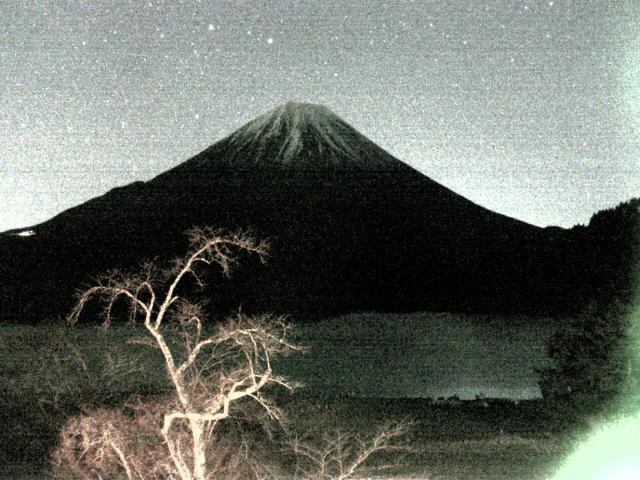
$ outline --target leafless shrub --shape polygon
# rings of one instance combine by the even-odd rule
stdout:
[[[167,455],[157,426],[161,420],[159,412],[148,404],[146,409],[133,416],[128,416],[122,410],[100,408],[70,419],[64,427],[60,436],[60,442],[52,456],[52,470],[55,478],[74,480],[87,479],[158,479],[177,478],[173,464]]]
[[[168,397],[151,401],[147,399],[128,405],[124,408],[95,408],[68,420],[61,433],[59,443],[52,456],[52,472],[54,477],[67,480],[110,479],[116,480],[171,479],[181,479],[180,473],[168,453],[161,430],[165,413],[177,407],[175,401]],[[239,406],[247,415],[243,418],[234,418],[210,431],[206,443],[207,479],[221,479],[228,480],[281,478],[285,476],[274,458],[278,446],[265,441],[260,417],[247,403]],[[179,450],[185,463],[192,463],[194,459],[190,445],[192,440],[188,425],[181,424],[172,429],[172,436],[177,444],[184,447]]]
[[[323,433],[319,439],[302,440],[297,438],[289,444],[296,456],[296,468],[294,474],[294,480],[342,480],[351,478],[357,473],[361,471],[364,464],[373,455],[380,452],[400,451],[408,449],[402,438],[411,426],[410,422],[404,421],[381,425],[373,434],[363,435],[350,432],[336,431]]]

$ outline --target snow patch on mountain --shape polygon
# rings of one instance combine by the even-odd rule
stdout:
[[[324,106],[306,103],[289,102],[264,115],[258,117],[241,128],[230,136],[231,144],[240,150],[250,149],[258,153],[258,161],[268,152],[271,156],[270,161],[289,165],[302,153],[318,154],[327,159],[327,161],[345,157],[354,161],[358,160],[364,145],[368,147],[371,142],[357,132],[339,117]]]
[[[23,231],[12,233],[12,235],[22,237],[28,237],[36,235],[34,230],[23,230]]]

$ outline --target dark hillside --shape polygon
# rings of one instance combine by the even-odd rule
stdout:
[[[272,248],[268,267],[251,264],[235,275],[233,283],[217,280],[216,297],[224,308],[262,309],[315,315],[367,310],[390,311],[440,310],[486,312],[560,312],[573,308],[612,276],[600,275],[594,260],[610,262],[605,268],[622,270],[629,255],[599,255],[590,246],[604,228],[596,215],[592,226],[573,229],[542,229],[484,209],[409,167],[372,143],[324,107],[305,104],[287,104],[253,121],[191,159],[146,183],[138,182],[111,191],[31,228],[36,234],[27,238],[4,234],[0,237],[2,317],[20,321],[62,315],[71,307],[73,290],[93,276],[112,268],[132,268],[143,259],[170,258],[186,250],[184,231],[195,225],[210,225],[227,229],[248,228],[259,238],[269,238]],[[615,291],[627,287],[628,275],[615,284]],[[616,246],[628,240],[623,232]],[[586,262],[583,255],[597,255]]]

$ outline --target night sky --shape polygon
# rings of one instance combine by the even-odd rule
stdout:
[[[594,212],[640,194],[640,4],[637,0],[388,2],[374,1],[198,1],[194,0],[130,1],[0,0],[0,230],[31,225],[120,185],[151,178],[189,158],[258,115],[288,100],[322,103],[382,147],[430,177],[485,207],[541,226],[586,223]]]

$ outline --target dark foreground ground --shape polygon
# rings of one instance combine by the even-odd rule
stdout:
[[[399,399],[367,398],[334,393],[323,394],[317,390],[303,388],[292,394],[278,394],[277,402],[288,414],[290,432],[303,435],[312,430],[330,431],[337,429],[361,433],[370,432],[375,426],[388,421],[408,419],[414,423],[406,438],[407,450],[376,456],[362,473],[363,477],[450,479],[542,479],[551,477],[589,427],[589,422],[560,405],[537,400],[512,401],[490,400],[433,402],[427,399]],[[131,328],[111,329],[106,335],[93,328],[82,328],[2,326],[0,332],[0,479],[47,478],[48,457],[58,441],[59,430],[69,416],[79,414],[86,405],[119,406],[134,393],[144,396],[162,393],[167,387],[154,349],[126,343],[132,333]]]
[[[505,401],[470,401],[457,403],[435,404],[427,400],[360,399],[349,397],[325,397],[299,394],[281,400],[281,404],[289,414],[290,430],[302,433],[321,427],[329,431],[336,429],[355,432],[370,432],[373,426],[394,420],[411,419],[414,423],[406,438],[406,450],[375,456],[362,472],[363,477],[443,479],[532,479],[543,479],[551,477],[574,447],[586,425],[575,423],[572,428],[567,428],[566,419],[559,409],[554,409],[540,401],[524,401],[517,404]],[[57,438],[57,427],[62,424],[63,418],[56,416],[45,416],[45,412],[36,405],[25,405],[16,398],[14,408],[4,410],[0,427],[2,437],[0,479],[47,478],[47,457]]]
[[[546,404],[542,401],[523,401],[516,403],[498,400],[456,401],[434,402],[422,399],[387,399],[323,398],[316,397],[308,400],[309,406],[302,410],[314,413],[311,417],[322,414],[323,409],[343,426],[353,431],[366,431],[367,427],[391,420],[411,419],[414,424],[407,436],[408,451],[379,456],[371,462],[372,469],[364,474],[393,478],[456,479],[542,479],[551,477],[579,440],[588,427],[578,418],[569,419],[562,413],[562,408]],[[396,465],[377,470],[388,463]]]

